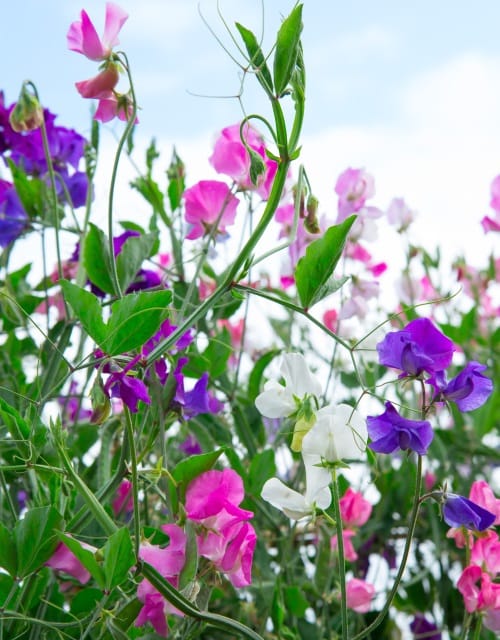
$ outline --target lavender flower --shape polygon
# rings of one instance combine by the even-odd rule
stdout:
[[[443,507],[443,517],[446,523],[452,527],[464,527],[467,529],[482,531],[488,528],[494,523],[496,516],[492,513],[468,499],[462,496],[454,494],[447,494]]]
[[[402,376],[418,376],[424,371],[430,374],[446,369],[451,363],[454,347],[453,342],[438,330],[428,318],[417,318],[409,323],[403,330],[389,333],[377,346],[380,363],[388,367],[399,369],[403,372]]]
[[[368,435],[372,441],[369,446],[374,451],[381,453],[391,453],[399,449],[413,451],[421,455],[425,455],[433,437],[433,431],[430,422],[410,420],[401,416],[390,402],[385,402],[386,411],[378,416],[368,416],[367,421]]]

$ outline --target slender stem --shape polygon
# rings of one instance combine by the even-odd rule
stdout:
[[[422,456],[418,454],[417,463],[416,479],[413,505],[405,545],[399,569],[385,603],[382,609],[373,622],[361,632],[353,637],[352,640],[359,640],[367,636],[382,623],[386,615],[399,588],[407,564],[420,507],[420,497],[422,482]]]
[[[131,473],[133,500],[134,529],[135,541],[135,548],[136,558],[139,554],[140,536],[140,517],[138,493],[139,491],[137,465],[137,460],[134,436],[134,429],[130,410],[125,405],[124,409],[125,415],[125,426],[128,436],[130,456],[131,466]]]
[[[337,539],[338,559],[339,577],[341,597],[341,611],[342,633],[342,640],[348,640],[348,626],[347,603],[346,578],[345,571],[345,558],[343,538],[343,528],[340,507],[340,502],[337,477],[337,471],[334,467],[332,470],[332,484],[333,504],[335,513],[336,525]]]

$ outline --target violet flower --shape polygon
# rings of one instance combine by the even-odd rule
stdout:
[[[14,186],[9,182],[0,179],[0,247],[5,248],[20,236],[23,231],[27,226],[28,221],[28,217],[20,201]]]
[[[468,499],[462,496],[454,494],[447,494],[442,510],[444,519],[447,524],[452,527],[464,527],[471,530],[483,531],[488,528],[494,523],[496,516],[494,514]]]
[[[433,437],[433,431],[429,421],[419,421],[407,419],[401,416],[390,402],[385,402],[386,411],[378,416],[368,416],[367,421],[368,434],[372,441],[368,446],[374,451],[381,453],[391,453],[399,449],[405,451],[414,451],[421,455],[426,454]]]
[[[413,621],[410,625],[410,629],[414,635],[415,640],[436,640],[441,640],[442,636],[437,627],[434,623],[430,622],[421,614],[416,614]]]
[[[453,342],[437,329],[428,318],[417,318],[406,325],[403,330],[388,333],[382,341],[377,344],[380,364],[401,370],[404,376],[418,376],[424,371],[430,374],[444,370],[450,365],[455,348]]]
[[[436,400],[445,400],[455,402],[459,410],[464,412],[473,410],[481,406],[487,401],[493,390],[493,384],[491,379],[481,374],[487,367],[475,361],[470,361],[462,370],[459,374],[446,383],[444,374],[436,374],[429,381],[435,388],[437,392]]]

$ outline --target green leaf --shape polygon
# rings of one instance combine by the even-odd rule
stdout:
[[[114,287],[112,277],[111,258],[109,250],[109,240],[102,230],[90,222],[89,230],[86,234],[82,253],[83,261],[83,265],[91,282],[106,293],[112,294],[116,293]]]
[[[176,483],[177,489],[177,495],[183,503],[184,501],[186,488],[191,481],[202,473],[210,470],[223,452],[223,447],[217,450],[202,454],[193,455],[179,462],[170,474]]]
[[[123,245],[121,250],[116,259],[116,264],[119,283],[122,290],[125,291],[135,279],[136,275],[144,260],[150,257],[152,250],[156,243],[157,238],[156,234],[151,233],[138,236],[130,236]]]
[[[92,576],[101,589],[105,589],[105,579],[103,570],[97,561],[93,552],[83,547],[79,541],[72,537],[62,532],[56,532],[59,539],[75,556],[79,561]]]
[[[28,215],[32,219],[41,216],[44,210],[43,199],[44,183],[38,178],[29,178],[22,168],[18,167],[12,160],[7,159],[7,161],[12,177],[16,192],[20,200],[23,207]]]
[[[0,416],[2,419],[10,434],[14,440],[25,440],[29,438],[30,434],[30,429],[29,425],[15,408],[9,405],[4,399],[0,397]]]
[[[104,595],[103,591],[94,587],[90,587],[80,590],[71,600],[71,613],[76,616],[83,617],[90,613],[92,613],[96,610],[97,604],[102,598]]]
[[[160,291],[144,291],[129,294],[112,304],[112,312],[106,328],[106,336],[100,343],[101,349],[111,356],[127,352],[141,346],[157,332],[162,322],[167,318],[169,310],[168,306],[171,301],[172,295],[168,289]]]
[[[17,576],[23,578],[40,568],[51,556],[57,545],[57,539],[56,530],[60,530],[63,525],[63,518],[53,506],[34,508],[28,511],[23,519],[17,522],[14,529],[14,535],[18,561]]]
[[[345,279],[336,283],[331,280],[334,270],[340,258],[350,229],[357,216],[352,215],[341,223],[330,227],[321,238],[314,241],[307,247],[305,255],[298,261],[295,272],[296,284],[302,306],[307,309],[337,289],[347,280]]]
[[[235,25],[241,36],[246,47],[250,59],[249,61],[251,66],[256,73],[257,78],[260,83],[268,93],[272,93],[273,89],[273,84],[271,74],[266,63],[265,57],[255,36],[251,31],[239,23],[236,23]]]
[[[11,533],[0,521],[0,566],[8,572],[12,578],[15,578],[17,574],[17,553],[15,544]]]
[[[259,496],[265,482],[276,474],[275,454],[273,449],[267,449],[256,454],[252,459],[248,475],[249,483],[248,492],[255,496]]]
[[[167,177],[169,181],[167,192],[169,199],[171,211],[175,211],[180,205],[185,186],[185,167],[183,162],[177,153],[174,147],[170,165],[167,171]]]
[[[284,600],[286,608],[292,615],[302,618],[305,614],[306,609],[309,607],[309,603],[298,586],[288,586],[284,588]]]
[[[66,300],[69,305],[87,333],[100,346],[106,337],[106,326],[102,318],[102,311],[99,299],[93,294],[66,280],[62,280],[60,283]]]
[[[187,519],[185,526],[185,531],[187,536],[186,547],[186,556],[185,563],[179,577],[179,589],[182,590],[194,580],[196,576],[198,568],[198,557],[196,533],[193,524]]]
[[[296,64],[302,27],[302,4],[295,7],[287,18],[283,22],[277,34],[276,47],[273,70],[276,95],[279,96],[283,93],[289,83]]]
[[[110,536],[103,549],[104,564],[105,584],[105,589],[109,591],[116,586],[120,585],[126,578],[129,570],[135,564],[136,560],[129,531],[126,527],[122,527]]]

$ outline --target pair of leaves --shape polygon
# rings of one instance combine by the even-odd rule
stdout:
[[[278,97],[283,94],[291,80],[296,64],[300,49],[300,36],[302,28],[302,3],[294,8],[290,14],[283,22],[277,34],[273,67],[273,79],[267,65],[265,57],[255,35],[248,29],[236,22],[236,26],[246,47],[252,68],[257,72],[257,78],[268,94],[273,93],[273,89]]]
[[[141,346],[158,331],[160,325],[168,315],[168,307],[172,297],[170,290],[154,291],[144,291],[129,294],[111,304],[111,315],[107,323],[103,319],[100,301],[96,296],[89,292],[68,281],[62,280],[61,284],[66,300],[88,334],[106,354],[112,356],[131,351]]]
[[[102,230],[91,223],[85,239],[83,250],[83,264],[88,276],[92,283],[104,292],[113,295],[117,295],[113,281],[109,240]],[[157,242],[157,234],[150,233],[131,236],[124,242],[120,252],[116,257],[116,268],[118,280],[121,290],[125,291],[133,282],[144,260],[151,256]]]

